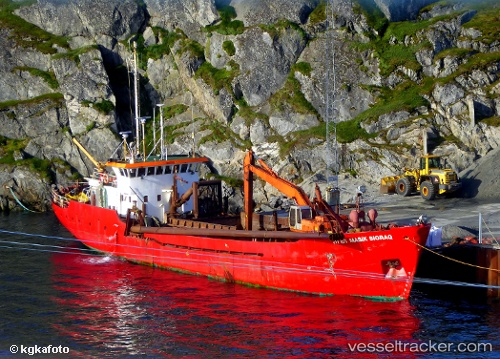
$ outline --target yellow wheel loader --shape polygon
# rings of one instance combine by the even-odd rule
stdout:
[[[441,162],[441,157],[436,155],[425,155],[420,158],[420,168],[405,168],[404,173],[400,175],[384,177],[381,181],[381,193],[396,193],[402,196],[408,196],[414,193],[420,193],[422,197],[427,200],[433,200],[438,195],[453,193],[459,190],[462,185],[457,174],[454,170],[442,167]]]

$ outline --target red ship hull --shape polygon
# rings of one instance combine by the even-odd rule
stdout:
[[[238,238],[238,231],[234,231],[234,237],[149,233],[142,236],[126,235],[126,225],[114,210],[97,207],[71,200],[67,207],[60,207],[57,203],[53,203],[54,212],[62,224],[77,238],[90,248],[134,262],[253,286],[324,295],[352,295],[384,300],[402,300],[409,296],[420,253],[420,245],[424,245],[431,225],[396,227],[386,230],[344,234],[344,239],[335,240],[319,237],[315,239],[307,238],[288,241],[253,240]]]

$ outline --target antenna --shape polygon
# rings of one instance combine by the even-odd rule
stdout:
[[[194,126],[193,103],[193,97],[191,92],[188,92],[185,94],[190,96],[190,106],[189,104],[191,111],[191,123],[192,131],[191,135],[192,139],[192,156],[194,159],[196,150],[195,131]],[[184,102],[186,102],[186,99],[184,99]]]
[[[163,113],[162,106],[163,108],[164,104],[158,104],[155,106],[158,106],[160,111],[160,158],[161,160],[166,159],[164,143],[164,130],[163,117]]]
[[[153,109],[153,114],[152,118],[153,118],[152,130],[153,140],[153,144],[154,148],[153,148],[152,152],[154,152],[156,148],[156,113],[155,115],[156,106],[153,106],[152,111]]]
[[[143,161],[146,161],[147,154],[146,151],[146,145],[145,130],[145,126],[146,120],[150,118],[150,116],[146,116],[144,117],[140,117],[139,119],[141,123],[142,129],[142,134],[143,140],[142,138],[143,146]]]
[[[134,111],[135,123],[136,137],[135,139],[136,143],[136,152],[138,155],[140,146],[139,121],[139,116],[138,87],[138,81],[137,58],[137,43],[133,41],[133,58],[132,63],[133,61],[134,91]]]
[[[130,133],[130,131],[123,131],[125,132],[120,132],[121,137],[122,135],[123,143],[123,156],[126,161],[127,153],[127,146],[128,148],[127,140],[128,136]]]

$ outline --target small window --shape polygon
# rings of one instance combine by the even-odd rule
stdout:
[[[148,203],[148,197],[146,194],[143,199],[144,204],[145,203]]]
[[[165,166],[165,172],[163,173],[168,174],[172,173],[172,169],[171,166]]]
[[[138,169],[138,174],[136,175],[140,177],[145,175],[146,173],[146,168],[143,167]]]
[[[161,166],[157,166],[156,169],[156,175],[160,175],[163,174],[163,167]]]
[[[147,172],[148,177],[150,175],[154,175],[155,173],[155,167],[148,167]]]
[[[290,227],[294,227],[296,223],[296,210],[295,208],[291,208],[289,213],[289,217]]]
[[[134,178],[132,177],[136,177],[136,169],[129,169],[129,177]]]
[[[161,202],[162,197],[160,193],[158,196],[157,194],[157,201],[160,202]]]
[[[301,218],[308,219],[312,219],[312,214],[310,209],[308,208],[306,209],[302,209],[301,212]],[[298,221],[299,223],[302,221]]]
[[[185,173],[187,172],[188,164],[182,164],[181,167],[180,171],[181,173]]]

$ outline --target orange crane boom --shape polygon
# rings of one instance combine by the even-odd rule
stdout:
[[[251,230],[253,207],[253,173],[277,189],[282,193],[290,198],[294,199],[299,206],[308,206],[312,208],[314,207],[307,195],[302,189],[291,182],[278,176],[263,160],[259,159],[258,160],[260,166],[256,166],[253,151],[250,150],[245,157],[244,162],[244,195],[245,225],[247,230]]]

